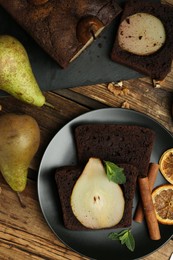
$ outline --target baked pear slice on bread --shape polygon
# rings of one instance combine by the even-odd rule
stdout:
[[[79,179],[85,167],[78,165],[72,166],[67,166],[57,167],[55,174],[55,180],[57,188],[57,195],[60,200],[59,212],[63,211],[62,212],[63,219],[64,225],[67,229],[74,230],[91,230],[105,229],[103,225],[98,227],[95,229],[95,226],[91,225],[87,226],[83,225],[78,219],[79,214],[77,212],[77,218],[72,210],[72,206],[71,199],[73,190]],[[132,216],[133,200],[135,195],[136,183],[137,179],[138,171],[135,167],[129,164],[122,164],[118,166],[124,169],[124,173],[126,177],[126,181],[121,187],[125,204],[122,203],[122,207],[121,212],[123,211],[123,215],[120,221],[116,224],[117,220],[115,216],[114,224],[111,220],[111,224],[108,228],[111,228],[110,226],[113,225],[112,228],[118,228],[122,228],[131,226],[132,220]],[[119,189],[118,194],[120,194],[120,198],[122,199],[122,194]],[[106,216],[100,212],[102,214],[101,218]],[[99,192],[101,197],[103,193]],[[112,198],[112,200],[116,200],[116,198]],[[88,210],[88,206],[84,208]],[[89,197],[93,199],[93,196]],[[79,207],[77,211],[79,213]],[[103,224],[103,220],[100,222]],[[96,191],[97,189],[93,189]],[[97,167],[97,162],[96,165]],[[83,188],[83,183],[82,186]],[[58,207],[57,210],[58,212]],[[123,210],[124,207],[124,212]]]
[[[98,158],[90,158],[84,169],[75,184],[72,191],[70,203],[72,208],[73,213],[78,220],[87,228],[96,229],[109,228],[119,223],[123,216],[124,212],[125,201],[122,189],[121,189],[120,185],[108,179],[103,162]]]
[[[118,31],[115,37],[115,41],[112,50],[111,57],[114,62],[122,64],[131,68],[149,77],[154,80],[160,81],[164,79],[170,71],[172,63],[173,55],[173,7],[168,5],[146,0],[127,0],[121,18]]]

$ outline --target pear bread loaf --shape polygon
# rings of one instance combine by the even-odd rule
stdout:
[[[75,138],[78,158],[79,164],[86,164],[86,163],[90,157],[97,157],[103,160],[107,160],[116,163],[126,163],[131,164],[138,168],[140,178],[141,177],[145,177],[147,176],[150,159],[155,137],[154,131],[148,128],[134,125],[98,124],[86,124],[80,125],[75,128]]]
[[[171,70],[171,65],[173,57],[173,8],[169,5],[158,3],[152,1],[144,0],[127,0],[123,11],[121,17],[119,28],[120,32],[116,34],[114,43],[111,55],[112,60],[116,62],[124,65],[134,69],[135,70],[156,80],[163,80]],[[123,21],[127,24],[132,24],[132,16],[134,17],[135,14],[142,14],[140,13],[148,14],[153,16],[159,19],[161,23],[158,27],[162,25],[164,29],[165,33],[165,39],[163,43],[159,49],[147,55],[142,55],[131,52],[124,48],[120,43],[120,37],[124,35],[125,30],[123,31],[120,30],[120,26]],[[145,31],[143,31],[137,40],[138,43],[142,42],[142,39],[146,39]],[[129,34],[124,41],[126,44],[128,40],[134,36]],[[152,48],[158,44],[158,42],[153,42],[153,46],[149,46]],[[150,39],[148,36],[148,40],[152,43],[153,34]],[[150,22],[148,28],[152,26],[152,22]],[[136,23],[135,26],[139,27],[139,23]],[[161,29],[159,27],[158,32],[160,33]],[[135,42],[132,47],[136,46]],[[154,32],[157,28],[153,28]],[[146,44],[146,49],[148,46]],[[141,23],[141,27],[143,26]],[[158,39],[159,41],[162,39]],[[157,32],[156,37],[157,39]],[[118,35],[121,34],[121,36]]]
[[[63,166],[58,168],[57,169],[55,175],[55,179],[60,200],[62,210],[64,226],[68,229],[81,231],[82,230],[91,230],[80,223],[73,213],[70,202],[72,191],[74,186],[76,182],[83,170],[81,166]],[[122,185],[123,194],[124,194],[125,203],[125,207],[123,216],[121,220],[116,226],[112,227],[113,228],[119,228],[128,227],[131,225],[132,219],[132,213],[133,199],[135,194],[136,182],[137,177],[138,173],[137,169],[134,166],[126,164],[121,164],[123,165],[118,165],[123,168],[126,176],[126,183]]]
[[[63,68],[67,67],[69,63],[79,55],[92,41],[94,39],[93,34],[96,36],[107,26],[113,21],[122,10],[115,0],[79,0],[81,1],[73,0],[64,1],[58,0],[17,0],[13,1],[9,0],[0,0],[0,4],[14,19],[20,26],[24,28],[43,49]]]

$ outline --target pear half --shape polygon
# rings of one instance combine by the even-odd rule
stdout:
[[[120,186],[113,182],[108,180],[104,167],[101,160],[97,158],[90,158],[84,169],[82,173],[75,184],[71,196],[71,205],[73,213],[76,217],[85,227],[93,229],[97,229],[108,228],[114,226],[119,223],[123,216],[125,203],[123,193]]]
[[[154,16],[150,14],[146,13],[137,13],[135,14],[130,16],[121,22],[118,32],[118,40],[120,47],[124,50],[137,55],[149,55],[156,52],[157,51],[162,47],[165,42],[166,38],[166,34],[165,29],[161,20]]]

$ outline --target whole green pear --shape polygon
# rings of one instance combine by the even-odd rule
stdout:
[[[45,104],[45,98],[40,89],[37,82],[32,70],[30,62],[26,51],[23,45],[15,38],[11,36],[7,35],[0,35],[0,89],[10,94],[16,98],[30,104],[40,107]]]
[[[28,169],[33,158],[35,154],[38,149],[40,142],[40,130],[38,125],[36,121],[33,117],[24,114],[20,115],[10,113],[0,116],[0,171],[6,181],[13,190],[17,192],[21,192],[26,188]]]

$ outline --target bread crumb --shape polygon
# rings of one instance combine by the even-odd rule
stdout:
[[[157,80],[153,79],[152,81],[154,89],[155,88],[161,88],[161,83],[165,80],[160,81],[162,80]]]
[[[124,101],[121,106],[121,108],[131,109],[130,108],[130,104],[126,101]]]
[[[107,85],[108,90],[111,92],[116,96],[120,95],[121,96],[127,95],[129,93],[129,89],[123,86],[123,82],[122,81],[115,83],[116,82],[112,82]]]

